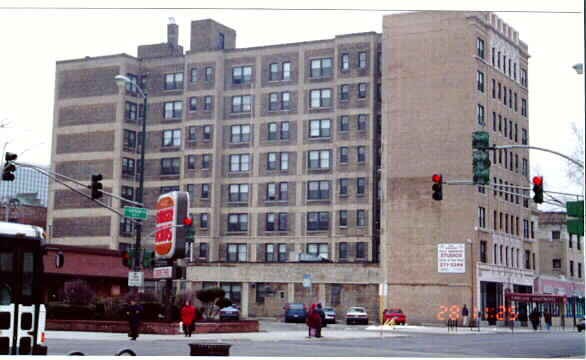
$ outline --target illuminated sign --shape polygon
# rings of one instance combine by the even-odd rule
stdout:
[[[500,321],[509,320],[516,320],[520,317],[516,311],[514,306],[508,306],[500,305],[496,307],[485,307],[481,319],[488,320],[495,319]],[[461,306],[457,305],[439,305],[439,310],[436,315],[437,320],[442,321],[453,320],[457,320],[461,319]],[[479,309],[475,307],[468,313],[470,314],[470,320],[475,320],[479,319]]]
[[[156,207],[157,211],[156,216],[155,251],[155,255],[157,259],[172,259],[184,257],[185,253],[185,236],[183,226],[185,217],[188,217],[189,203],[189,196],[187,192],[175,191],[161,195],[158,199]]]
[[[450,244],[438,244],[438,273],[465,273],[466,269],[465,262],[465,244],[457,243]]]

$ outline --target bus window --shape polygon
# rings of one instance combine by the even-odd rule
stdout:
[[[14,256],[14,252],[9,250],[0,249],[0,305],[8,305],[13,302],[12,295],[13,297],[12,290],[13,292],[12,280],[14,276],[13,266]]]
[[[33,290],[34,268],[34,255],[32,251],[24,251],[23,254],[22,292],[22,297],[21,304],[29,305],[33,303]]]

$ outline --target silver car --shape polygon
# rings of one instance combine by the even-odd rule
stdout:
[[[327,323],[336,323],[336,312],[334,308],[332,307],[324,307],[323,310],[325,315],[325,319]]]

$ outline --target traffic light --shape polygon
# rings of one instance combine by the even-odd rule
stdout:
[[[533,180],[533,190],[534,194],[533,199],[535,203],[539,204],[543,203],[543,177],[541,176],[534,176],[532,182]]]
[[[17,154],[16,154],[8,152],[5,155],[5,162],[2,175],[2,180],[5,181],[14,181],[15,177],[14,173],[16,169],[16,167],[14,163],[13,163],[17,158]]]
[[[193,242],[195,233],[193,225],[193,220],[191,217],[187,217],[185,218],[184,219],[185,239],[186,242]]]
[[[130,269],[133,268],[134,258],[134,252],[132,248],[128,249],[130,250],[126,250],[122,252],[122,265]]]
[[[103,176],[100,174],[92,174],[91,179],[91,183],[90,187],[91,191],[91,199],[94,200],[102,197],[103,195],[101,191],[103,187],[102,183],[100,182],[103,180]]]
[[[143,249],[143,261],[142,261],[144,269],[145,268],[153,268],[154,262],[154,251],[149,249]]]
[[[432,194],[432,198],[437,201],[439,201],[443,199],[442,181],[443,179],[441,174],[435,174],[432,176],[432,180],[434,184],[432,185],[432,189],[433,193]]]
[[[472,148],[475,150],[472,155],[473,161],[473,184],[486,185],[490,184],[490,167],[491,163],[489,159],[488,148],[489,150],[489,134],[485,131],[477,131],[472,133]]]

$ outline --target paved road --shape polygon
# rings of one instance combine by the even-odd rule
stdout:
[[[560,332],[519,332],[514,334],[500,333],[473,334],[466,332],[456,335],[445,332],[430,334],[431,330],[417,333],[399,332],[385,333],[383,338],[378,331],[367,331],[364,326],[349,327],[340,324],[324,329],[324,339],[306,339],[306,327],[301,324],[286,324],[263,322],[260,329],[266,330],[261,333],[245,335],[231,334],[217,334],[195,335],[190,340],[182,336],[156,335],[142,335],[136,342],[128,340],[124,334],[48,332],[49,355],[63,355],[77,349],[88,355],[112,355],[122,348],[130,347],[140,355],[189,355],[188,342],[213,342],[222,341],[232,344],[230,354],[236,356],[286,356],[319,357],[338,356],[362,357],[366,356],[405,357],[532,357],[537,358],[570,357],[583,358],[585,350],[585,334],[574,331]]]

